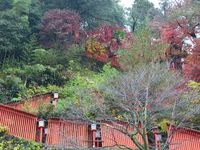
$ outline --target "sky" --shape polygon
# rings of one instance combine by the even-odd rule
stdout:
[[[125,7],[131,7],[131,6],[133,2],[133,0],[121,0],[121,4]],[[161,0],[148,0],[153,3],[154,3],[155,7],[159,7],[159,1]]]

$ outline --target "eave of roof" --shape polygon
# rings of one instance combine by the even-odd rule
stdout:
[[[43,96],[51,94],[53,94],[53,92],[48,92],[46,93],[33,95],[32,97],[28,98],[24,98],[16,101],[12,101],[5,103],[2,104],[7,105],[16,103],[20,103],[28,100],[36,97]]]

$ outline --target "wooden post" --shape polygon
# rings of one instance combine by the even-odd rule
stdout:
[[[159,129],[157,128],[155,128],[154,132],[154,136],[155,142],[156,150],[162,150],[161,145],[161,135],[159,133]]]
[[[43,133],[43,128],[40,128],[40,132],[39,141],[40,142],[42,143]]]
[[[41,119],[38,120],[38,126],[40,130],[39,129],[40,133],[39,136],[40,134],[39,139],[39,140],[42,144],[43,134],[43,130],[45,126],[45,120],[41,118]]]

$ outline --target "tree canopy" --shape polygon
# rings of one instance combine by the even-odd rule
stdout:
[[[56,1],[50,0],[44,0],[44,2],[47,8],[45,9],[54,9],[52,8],[67,9],[74,10],[79,13],[79,14],[81,17],[83,22],[83,26],[86,28],[93,28],[98,26],[102,24],[102,22],[104,22],[112,24],[124,25],[124,12],[122,6],[121,7],[118,3],[118,0],[73,0],[74,1],[68,0],[60,0]]]

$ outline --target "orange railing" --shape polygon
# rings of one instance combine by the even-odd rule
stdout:
[[[43,140],[37,140],[42,141],[47,144],[54,145],[61,147],[74,148],[81,148],[85,147],[86,148],[94,146],[111,147],[116,147],[122,145],[133,149],[137,147],[136,146],[127,135],[124,134],[117,130],[127,127],[126,129],[130,132],[134,130],[134,126],[129,126],[124,122],[118,122],[112,123],[104,121],[100,122],[104,124],[99,125],[97,131],[93,132],[92,127],[87,123],[82,121],[64,120],[57,118],[48,118],[48,123],[44,126],[48,128],[47,134],[42,133],[45,130],[41,130]],[[24,138],[29,139],[36,140],[37,131],[39,131],[37,128],[37,122],[38,118],[36,115],[29,113],[4,105],[0,104],[0,125],[5,125],[8,129],[8,133],[15,136]],[[170,150],[200,150],[200,132],[198,131],[186,128],[179,128],[177,129],[173,128],[174,133],[171,141],[169,147]],[[142,138],[140,135],[136,135],[138,140],[142,143]],[[100,138],[97,138],[96,135],[100,136]]]
[[[179,128],[175,130],[170,143],[170,150],[199,150],[200,148],[200,132],[198,131],[186,128]]]
[[[89,134],[89,127],[87,123],[78,121],[63,120],[56,118],[52,118],[48,120],[48,130],[46,138],[46,144],[50,144],[55,145],[62,147],[74,148],[75,147],[89,147],[89,140],[88,142]]]
[[[133,149],[137,148],[136,146],[130,138],[131,137],[129,137],[120,131],[125,131],[126,130],[130,133],[134,131],[134,127],[133,125],[129,125],[128,127],[127,123],[123,122],[117,122],[113,123],[105,122],[102,123],[106,125],[101,125],[101,129],[102,145],[104,147],[115,147],[119,146],[123,147],[125,146],[129,148],[133,148]],[[142,138],[138,133],[137,137],[138,141],[142,143]]]
[[[136,148],[135,144],[131,141],[130,137],[129,137],[122,133],[116,130],[111,128],[104,125],[100,125],[100,135],[101,135],[100,139],[95,138],[96,134],[92,134],[93,130],[92,132],[90,125],[84,122],[77,121],[63,120],[62,120],[58,118],[52,118],[48,120],[48,130],[46,138],[46,144],[50,144],[55,145],[62,147],[74,148],[75,147],[91,147],[95,145],[95,146],[110,147],[116,147],[120,145],[124,145],[131,148]],[[130,132],[134,130],[134,126],[127,127]],[[140,142],[142,142],[142,140],[141,136],[137,135]],[[120,126],[125,126],[125,123],[121,122]],[[108,123],[107,123],[105,123],[113,126],[115,125]]]
[[[0,125],[6,126],[8,129],[8,133],[15,136],[20,137],[27,139],[30,139],[35,140],[36,136],[36,130],[37,120],[37,116],[34,115],[30,113],[25,112],[15,109],[11,107],[0,104]]]

